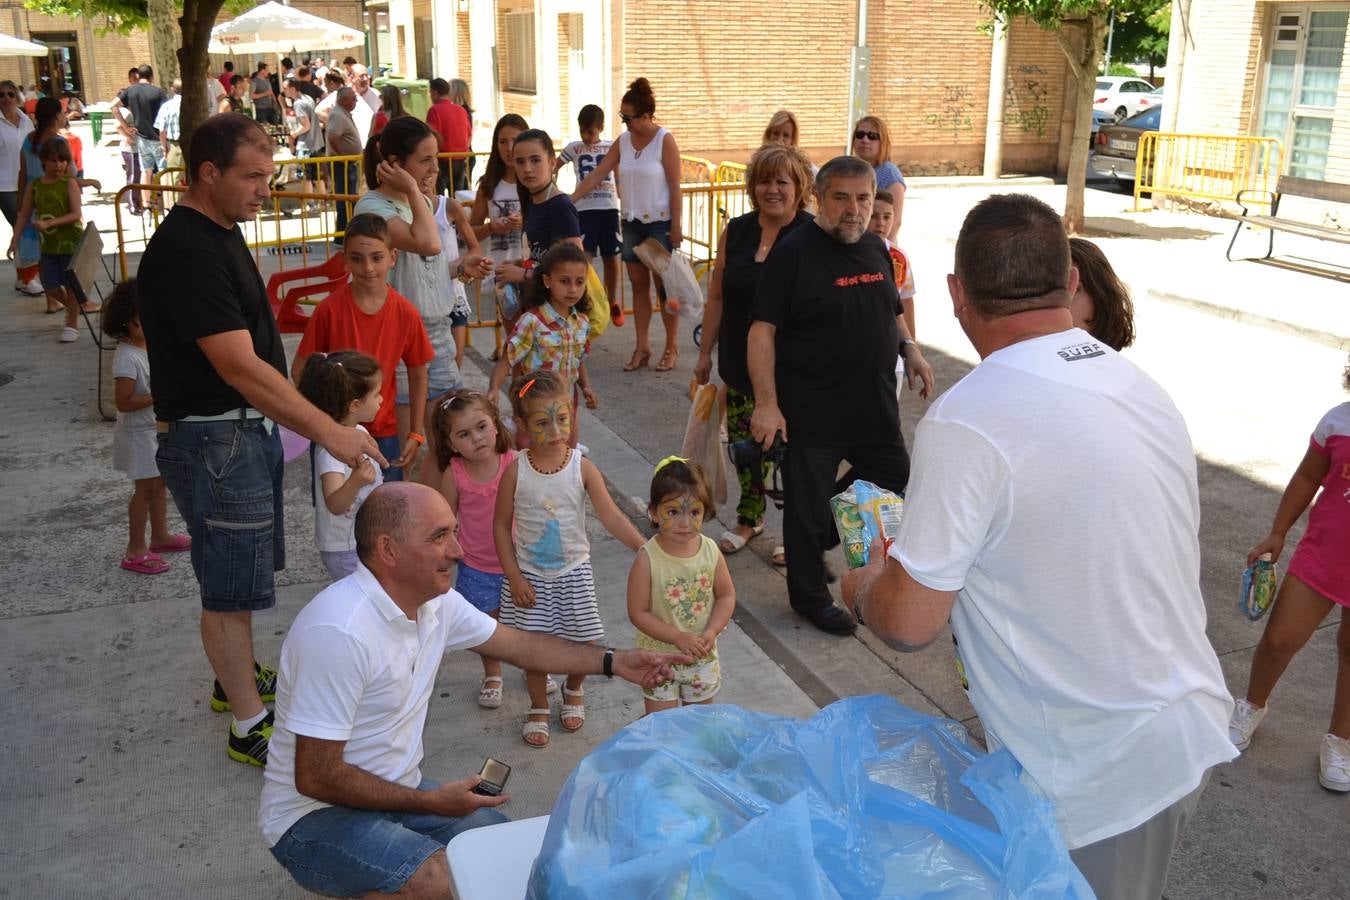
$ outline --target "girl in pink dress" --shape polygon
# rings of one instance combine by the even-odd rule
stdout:
[[[1308,450],[1281,498],[1270,534],[1248,552],[1248,565],[1267,552],[1278,561],[1288,531],[1312,503],[1307,528],[1288,566],[1268,623],[1254,654],[1246,698],[1238,701],[1230,725],[1230,737],[1239,750],[1245,749],[1267,711],[1267,700],[1287,665],[1332,610],[1340,606],[1341,618],[1337,640],[1339,662],[1331,722],[1321,748],[1319,781],[1325,789],[1350,793],[1350,612],[1350,467],[1350,401],[1332,408],[1315,427]],[[1350,391],[1350,365],[1344,375],[1346,389]]]

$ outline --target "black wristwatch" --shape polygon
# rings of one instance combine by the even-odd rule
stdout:
[[[901,339],[898,352],[901,359],[907,359],[908,348],[916,343],[916,342],[910,339]]]
[[[613,660],[615,652],[613,648],[606,648],[603,658],[602,671],[607,678],[612,678],[614,674],[613,669]]]

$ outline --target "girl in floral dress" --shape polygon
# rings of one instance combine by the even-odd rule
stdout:
[[[646,714],[694,703],[710,703],[722,686],[716,638],[728,626],[735,608],[735,592],[726,562],[715,541],[701,533],[702,522],[713,514],[712,491],[699,466],[674,455],[661,461],[654,472],[650,496],[649,513],[659,530],[637,553],[628,579],[628,613],[636,629],[638,647],[681,653],[695,658],[692,664],[672,666],[676,679],[658,687],[643,689]]]

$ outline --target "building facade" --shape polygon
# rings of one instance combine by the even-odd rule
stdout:
[[[126,85],[128,68],[152,62],[149,33],[138,28],[124,35],[110,30],[107,16],[79,17],[50,16],[24,8],[21,0],[0,0],[0,32],[46,44],[51,49],[47,57],[0,57],[0,79],[10,79],[26,87],[35,83],[45,93],[73,91],[87,103],[108,102]],[[364,18],[361,0],[291,0],[291,5],[318,16],[356,28],[363,28]],[[263,55],[259,58],[212,54],[210,71],[220,73],[224,60],[233,59],[238,73],[247,75],[258,60],[276,65],[276,58]],[[350,48],[335,52],[340,57],[348,52],[359,57],[366,56],[366,48]],[[226,22],[232,15],[223,11],[217,21]]]
[[[1350,0],[1291,4],[1266,0],[1174,0],[1168,67],[1168,117],[1162,130],[1186,133],[1251,135],[1279,138],[1283,147],[1281,172],[1295,176],[1350,184],[1350,67],[1344,63],[1350,51]]]
[[[792,109],[801,124],[801,144],[817,160],[842,151],[852,124],[849,117],[851,54],[857,38],[857,5],[816,0],[749,0],[732,8],[717,0],[380,0],[366,5],[386,15],[391,34],[377,43],[392,51],[379,62],[390,62],[403,77],[462,77],[472,85],[476,132],[487,133],[500,115],[516,112],[562,141],[575,135],[577,111],[590,102],[607,111],[607,133],[617,133],[617,104],[628,84],[640,75],[649,79],[657,97],[657,118],[673,131],[683,152],[719,160],[744,160],[759,144],[768,120],[777,109]],[[986,14],[975,4],[953,6],[940,0],[870,0],[866,33],[871,55],[868,110],[888,121],[895,161],[915,174],[978,174],[982,169],[993,45]],[[1054,37],[1026,21],[1012,24],[1003,117],[1004,170],[1043,174],[1062,170],[1061,136],[1070,118],[1063,105],[1070,76]],[[430,52],[412,50],[398,34],[399,22],[404,35],[430,35]]]

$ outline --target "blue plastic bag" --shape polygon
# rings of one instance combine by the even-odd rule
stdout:
[[[795,900],[916,897],[1089,898],[1094,895],[1069,858],[1048,803],[1019,781],[1020,767],[1006,750],[988,756],[975,746],[960,723],[917,713],[880,695],[838,701],[806,721],[757,713],[726,705],[687,707],[649,716],[625,728],[582,760],[559,793],[530,881],[528,898],[642,899],[791,897]]]

